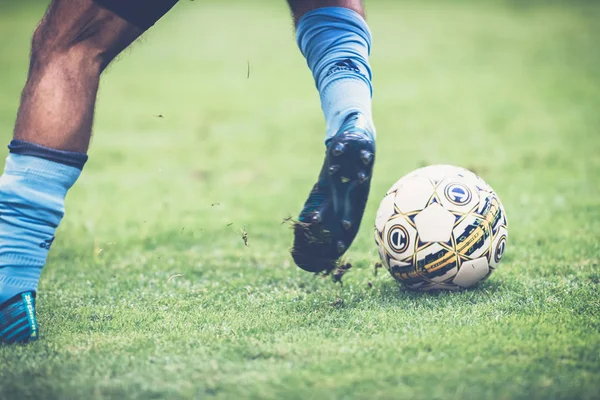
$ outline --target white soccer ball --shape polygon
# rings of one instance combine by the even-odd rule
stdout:
[[[393,185],[383,199],[378,210],[375,223],[375,239],[382,262],[396,280],[415,290],[455,290],[472,287],[489,276],[499,264],[506,248],[508,232],[506,214],[498,196],[481,178],[466,169],[447,165],[435,165],[416,170],[406,175]]]

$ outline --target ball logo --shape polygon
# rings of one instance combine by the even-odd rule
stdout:
[[[496,263],[499,263],[502,257],[505,250],[506,244],[506,236],[502,235],[498,241],[496,245],[496,247],[494,255],[494,259]]]
[[[446,186],[445,191],[445,195],[448,200],[452,203],[456,205],[464,205],[468,203],[471,199],[472,195],[470,190],[464,185],[459,183],[453,183]]]
[[[404,226],[400,225],[394,225],[388,232],[388,242],[392,250],[398,253],[404,252],[408,247],[409,243],[409,239],[408,232]]]

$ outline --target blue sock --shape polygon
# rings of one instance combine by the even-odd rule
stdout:
[[[316,9],[304,15],[297,24],[297,42],[313,74],[320,96],[322,108],[327,125],[327,134],[326,141],[336,134],[347,115],[357,111],[361,113],[369,120],[374,135],[375,131],[372,121],[372,111],[371,104],[372,88],[371,81],[372,75],[368,60],[371,44],[371,33],[365,20],[355,11],[341,7],[325,7]]]
[[[7,158],[4,173],[0,178],[0,304],[23,292],[35,292],[42,269],[46,261],[47,255],[54,238],[54,233],[64,214],[64,199],[69,188],[75,183],[87,159],[87,154],[57,150],[22,141],[12,141],[9,146],[10,152]]]

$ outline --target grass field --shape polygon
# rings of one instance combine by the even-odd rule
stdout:
[[[80,179],[67,198],[67,211],[40,283],[38,315],[43,340],[27,346],[0,347],[0,399],[171,398],[548,399],[594,399],[600,395],[600,57],[600,2],[428,2],[368,1],[369,19],[374,34],[375,118],[378,129],[378,159],[370,202],[359,237],[347,257],[354,265],[341,286],[296,269],[289,255],[291,229],[281,220],[298,213],[322,164],[324,125],[310,73],[296,47],[285,1],[213,2],[197,0],[182,3],[106,72],[102,84],[90,159]],[[419,295],[400,288],[385,271],[375,276],[373,266],[378,257],[372,238],[373,217],[384,192],[401,176],[419,166],[446,162],[472,168],[492,185],[504,201],[510,224],[509,246],[501,268],[482,286],[466,292]],[[29,36],[44,9],[43,2],[4,2],[0,2],[0,144],[9,142],[28,61]],[[244,246],[241,230],[248,231],[249,247]]]

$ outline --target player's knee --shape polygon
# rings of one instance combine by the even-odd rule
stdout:
[[[40,68],[53,63],[67,63],[70,68],[85,68],[92,73],[99,73],[124,49],[142,33],[140,29],[124,21],[110,12],[92,4],[89,7],[77,10],[77,14],[67,17],[61,14],[53,13],[51,8],[35,30],[32,40],[31,63],[32,69]]]

